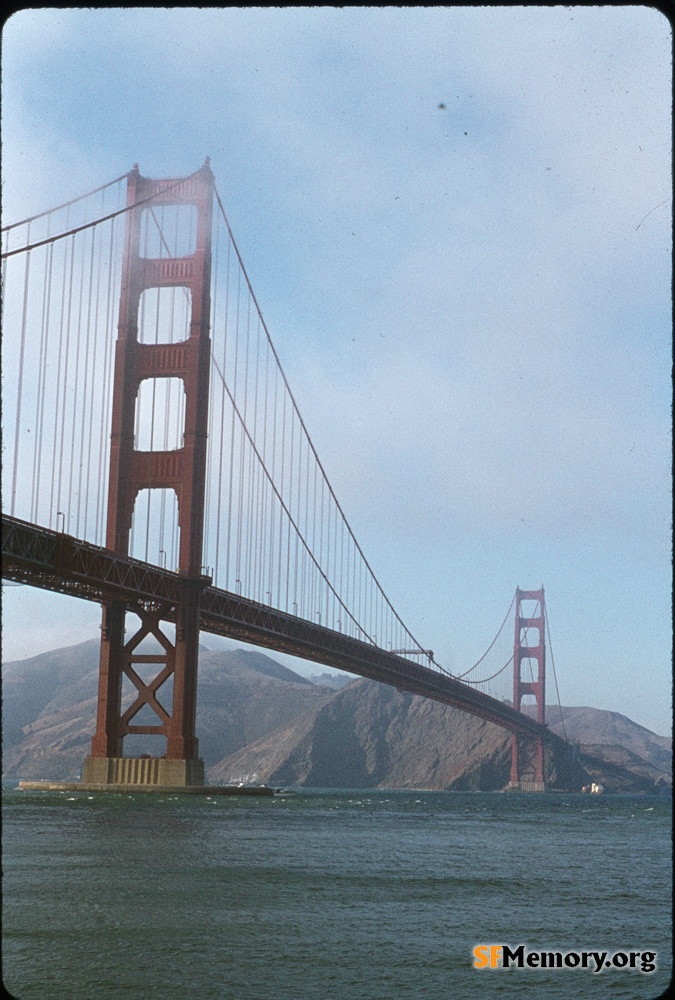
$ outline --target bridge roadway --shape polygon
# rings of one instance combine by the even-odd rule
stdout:
[[[503,703],[443,673],[354,638],[210,585],[210,577],[204,577],[200,603],[202,630],[321,663],[456,707],[514,732],[557,742],[561,739],[534,720]],[[162,620],[175,621],[175,606],[180,603],[185,582],[177,573],[130,558],[120,557],[105,548],[2,514],[2,576],[6,579],[96,602],[123,601],[131,613],[136,602],[162,607]]]

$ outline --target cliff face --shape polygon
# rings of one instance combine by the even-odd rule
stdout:
[[[510,737],[497,727],[449,707],[370,681],[358,681],[339,694],[315,713],[314,723],[269,780],[318,787],[394,787],[405,788],[500,787],[508,781]]]
[[[447,706],[362,679],[353,684],[291,726],[268,735],[216,764],[209,772],[210,781],[230,781],[245,773],[256,772],[269,784],[315,787],[375,787],[462,790],[498,790],[509,784],[512,738],[503,729]],[[600,743],[584,747],[574,756],[558,747],[546,749],[547,780],[550,787],[575,790],[599,780],[608,790],[646,792],[668,785],[669,771],[626,749],[622,760],[614,760],[615,750]],[[608,713],[587,709],[598,716],[598,732],[603,733]],[[631,720],[627,720],[626,741],[631,735]]]
[[[203,648],[200,655],[197,731],[208,780],[215,783],[255,778],[276,786],[490,790],[504,788],[509,782],[511,738],[504,730],[453,708],[370,681],[356,680],[338,689],[312,683],[260,652],[240,649],[217,653]],[[3,666],[3,775],[7,777],[66,779],[78,776],[94,731],[98,669],[98,641],[94,641]],[[550,786],[576,790],[593,781],[602,783],[608,791],[647,791],[669,787],[671,763],[670,740],[654,734],[615,713],[585,708],[563,710],[567,737],[580,745],[575,759],[559,748],[547,750],[547,776]],[[141,736],[126,739],[125,753],[162,752]],[[554,709],[547,710],[552,729],[562,731]],[[129,704],[134,693],[126,693],[123,704]]]

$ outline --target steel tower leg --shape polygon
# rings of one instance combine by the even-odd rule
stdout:
[[[125,244],[115,360],[106,547],[118,555],[129,556],[129,538],[136,496],[143,489],[173,488],[177,496],[180,533],[178,569],[183,583],[183,600],[175,606],[133,605],[113,601],[103,606],[97,722],[91,754],[85,761],[83,781],[109,783],[203,784],[203,763],[199,758],[195,727],[201,590],[211,582],[202,572],[202,560],[210,359],[210,298],[213,177],[208,163],[188,179],[156,180],[141,177],[136,166],[128,176]],[[182,447],[172,451],[141,451],[134,447],[136,399],[143,379],[180,377],[185,391],[185,423]],[[143,290],[181,285],[191,291],[190,335],[183,342],[146,344],[139,341],[139,306]],[[142,212],[164,205],[196,207],[196,239],[194,253],[181,257],[146,258],[140,254]],[[157,759],[122,757],[124,736],[140,733],[166,736],[166,756]],[[135,652],[144,637],[153,634],[163,651],[153,656]],[[138,692],[132,705],[122,712],[122,681],[126,675]],[[135,726],[132,719],[147,704],[158,717],[157,725]],[[173,697],[170,713],[157,697],[158,688],[173,676]],[[131,610],[140,618],[141,628],[125,643],[125,611]],[[155,663],[161,668],[153,680],[142,680],[133,665]],[[161,620],[176,621],[176,635],[174,643],[161,631]]]

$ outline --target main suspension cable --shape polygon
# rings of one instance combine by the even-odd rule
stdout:
[[[30,251],[45,245],[54,243],[68,236],[73,236],[81,232],[116,218],[154,200],[160,196],[163,196],[186,182],[193,174],[186,178],[182,178],[174,183],[144,198],[104,216],[61,233],[1,254],[3,260],[18,254]],[[65,207],[70,203],[65,203]]]
[[[514,654],[512,654],[505,664],[493,674],[488,677],[477,680],[464,680],[463,683],[475,685],[486,683],[491,680],[492,680],[504,672],[514,660]],[[459,679],[457,676],[455,679]]]
[[[71,200],[32,216],[4,226],[0,230],[0,232],[8,232],[12,229],[20,226],[25,225],[56,212],[69,207],[94,195],[124,180],[127,174],[123,175]]]
[[[474,670],[487,656],[495,644],[505,625],[508,619],[514,604],[516,595],[514,594],[511,603],[501,624],[498,631],[490,645],[485,652],[474,665],[463,673],[458,675],[453,675],[456,679],[461,680]],[[502,672],[510,661],[509,661],[493,677]],[[472,683],[483,683],[481,682],[469,682]],[[492,678],[485,678],[486,681]],[[511,660],[514,659],[512,655]]]
[[[329,481],[307,428],[305,424],[273,343],[239,250],[217,189],[214,189],[215,197],[246,283],[250,294],[288,394],[303,432],[338,512],[343,520],[354,545],[374,582],[396,620],[414,644],[418,647],[420,654],[425,654],[422,646],[405,625],[386,595],[378,579],[363,552],[355,536]]]

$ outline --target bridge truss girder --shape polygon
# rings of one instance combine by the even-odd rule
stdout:
[[[199,628],[203,631],[285,653],[371,679],[453,706],[515,733],[551,742],[563,742],[539,722],[443,673],[418,664],[376,646],[212,586],[208,577],[201,577],[199,592]],[[118,602],[128,611],[135,612],[142,603],[152,608],[162,606],[161,620],[176,623],[183,582],[179,574],[115,554],[87,542],[2,515],[2,575],[8,579],[98,603]]]

